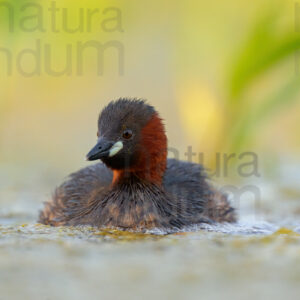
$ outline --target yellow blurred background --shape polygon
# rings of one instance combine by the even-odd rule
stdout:
[[[290,0],[222,1],[200,1],[196,0],[178,1],[103,0],[71,1],[34,1],[1,1],[0,11],[0,173],[2,186],[43,181],[56,185],[69,173],[89,164],[83,158],[96,139],[96,125],[99,112],[110,100],[122,97],[144,98],[154,105],[165,120],[170,147],[179,149],[180,159],[187,159],[185,153],[190,145],[194,152],[205,154],[204,164],[213,168],[215,153],[241,153],[245,151],[253,151],[259,155],[261,168],[273,170],[284,161],[299,161],[300,137],[298,133],[300,125],[300,55],[300,2]],[[78,44],[90,45],[82,57],[82,75],[78,74]],[[99,58],[93,44],[106,45]],[[63,74],[51,74],[47,68],[47,63],[54,70]],[[103,58],[103,65],[102,74],[98,74],[98,65]]]

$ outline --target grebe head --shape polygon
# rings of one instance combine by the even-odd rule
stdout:
[[[120,99],[111,102],[106,106],[100,114],[98,122],[98,139],[97,143],[87,155],[87,160],[95,160],[100,159],[110,168],[114,171],[114,179],[119,178],[124,171],[127,173],[133,173],[142,178],[157,183],[161,183],[162,177],[166,167],[167,147],[167,140],[163,123],[153,106],[149,105],[143,100],[131,99]]]

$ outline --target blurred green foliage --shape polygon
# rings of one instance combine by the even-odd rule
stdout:
[[[277,34],[278,30],[277,24],[279,15],[280,7],[277,11],[272,10],[272,14],[268,11],[258,20],[254,24],[253,28],[247,36],[244,43],[235,55],[228,77],[229,79],[226,105],[228,106],[227,110],[230,114],[228,120],[232,120],[228,126],[230,134],[229,139],[230,142],[229,149],[233,151],[239,151],[251,143],[256,131],[266,124],[273,116],[282,112],[285,107],[289,107],[299,99],[300,77],[296,72],[297,66],[297,53],[300,48],[300,34],[293,28]],[[250,89],[254,89],[264,75],[271,76],[275,68],[288,59],[295,59],[294,63],[295,65],[292,74],[286,78],[282,77],[278,85],[273,88],[269,96],[265,96],[262,100],[260,94],[255,92],[253,97],[260,99],[258,101],[253,101],[245,96]]]

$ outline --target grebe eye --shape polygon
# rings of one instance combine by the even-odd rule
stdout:
[[[122,135],[124,139],[130,139],[132,136],[132,131],[129,129],[128,129],[124,131]]]

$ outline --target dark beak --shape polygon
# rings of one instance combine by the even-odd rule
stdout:
[[[90,151],[86,156],[86,160],[91,161],[103,158],[103,157],[107,157],[109,155],[109,151],[111,147],[112,147],[114,143],[105,139],[106,138],[99,138],[98,142],[97,143]]]

